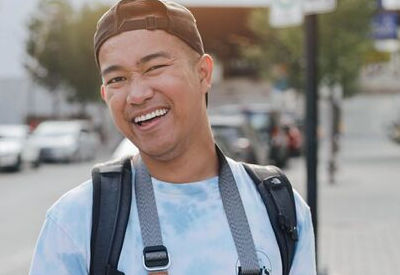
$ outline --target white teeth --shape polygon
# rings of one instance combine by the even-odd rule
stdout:
[[[158,116],[161,116],[167,113],[169,111],[166,109],[158,109],[150,113],[136,117],[134,118],[134,122],[137,123],[142,122],[147,120],[152,119]]]

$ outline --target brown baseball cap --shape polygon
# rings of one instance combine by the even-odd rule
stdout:
[[[94,37],[94,51],[97,64],[99,51],[104,42],[110,38],[123,32],[141,29],[153,30],[160,29],[165,31],[179,38],[200,54],[204,54],[204,48],[200,34],[197,28],[196,21],[192,13],[186,8],[172,1],[150,0],[120,0],[114,5],[99,19]]]

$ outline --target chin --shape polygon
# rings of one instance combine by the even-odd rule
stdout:
[[[140,148],[140,152],[150,158],[156,160],[163,161],[167,161],[173,159],[177,154],[178,156],[177,150],[175,150],[175,146],[170,145],[172,144],[168,144],[162,143],[164,144],[160,144],[153,146],[142,146],[142,148]]]

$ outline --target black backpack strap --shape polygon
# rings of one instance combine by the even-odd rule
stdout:
[[[120,255],[124,239],[130,213],[132,193],[131,172],[131,166],[130,159],[128,158],[117,162],[98,165],[92,169],[93,195],[92,220],[91,245],[90,275],[122,275],[125,274],[117,270]]]
[[[256,185],[267,210],[276,238],[280,251],[282,263],[283,275],[288,275],[291,267],[295,251],[295,246],[298,239],[296,211],[292,186],[287,178],[281,170],[274,166],[262,166],[244,163],[243,164],[245,169]]]

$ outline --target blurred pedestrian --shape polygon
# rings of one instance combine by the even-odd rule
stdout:
[[[133,177],[128,179],[129,186],[133,185],[132,202],[128,215],[126,231],[122,235],[122,243],[114,242],[107,255],[113,260],[103,266],[94,266],[94,262],[104,260],[91,250],[91,244],[105,240],[93,237],[92,227],[96,232],[109,230],[103,226],[112,216],[101,216],[93,223],[92,218],[99,206],[96,196],[107,197],[104,193],[93,193],[92,181],[88,181],[64,195],[48,212],[38,242],[30,271],[31,275],[60,274],[124,274],[128,275],[153,274],[227,274],[288,274],[288,266],[282,266],[282,262],[291,262],[291,274],[316,274],[313,230],[308,207],[296,191],[294,196],[297,225],[284,224],[287,218],[278,212],[284,233],[296,240],[294,255],[289,259],[282,259],[280,249],[289,249],[279,246],[271,224],[276,223],[275,219],[270,222],[267,211],[259,192],[241,163],[225,157],[215,144],[208,119],[206,105],[207,94],[210,90],[213,61],[210,55],[204,53],[203,44],[193,16],[186,8],[173,2],[154,0],[121,0],[106,12],[98,23],[94,41],[95,54],[102,78],[101,95],[108,107],[115,124],[122,134],[138,147],[140,154],[129,160],[128,165]],[[98,170],[103,181],[112,176],[116,165],[103,165]],[[120,246],[120,254],[115,257],[114,246]],[[126,193],[122,191],[118,200],[124,200]],[[272,184],[282,184],[277,177]],[[159,241],[164,245],[149,244]]]
[[[343,91],[340,85],[335,85],[330,91],[328,99],[329,107],[330,120],[329,127],[329,140],[328,163],[328,180],[330,184],[336,184],[336,177],[338,169],[338,159],[337,159],[340,148],[340,138],[342,131],[342,123],[341,119]]]

